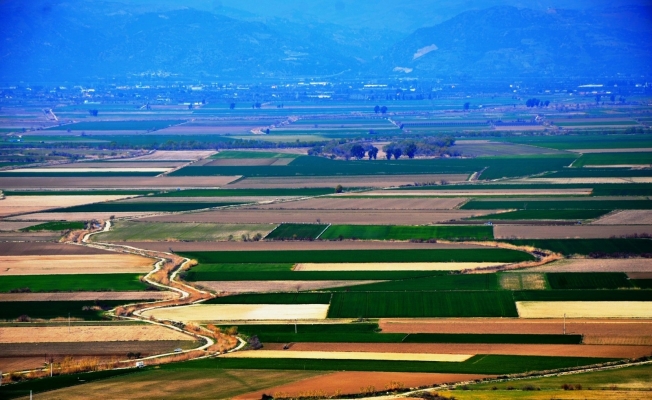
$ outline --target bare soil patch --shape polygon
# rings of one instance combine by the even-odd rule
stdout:
[[[456,318],[444,318],[440,319],[380,319],[379,324],[383,332],[388,333],[452,333],[503,334],[563,334],[563,319],[547,319],[533,320],[494,318],[476,318],[472,319]],[[624,336],[645,336],[652,332],[652,320],[610,319],[580,319],[566,318],[566,334],[573,334],[604,336],[617,335]]]
[[[550,302],[542,301],[517,301],[516,305],[518,312],[520,318],[560,318],[565,315],[571,318],[652,318],[652,302],[638,301],[620,301],[609,302],[605,301],[595,302],[567,301]]]
[[[358,176],[324,177],[286,178],[246,178],[228,186],[228,188],[299,188],[322,187],[334,187],[339,184],[345,187],[382,187],[399,186],[408,184],[438,182],[443,180],[450,182],[465,182],[469,175],[463,174],[451,174],[449,175],[402,175],[380,176]]]
[[[568,225],[560,226],[550,225],[546,226],[510,225],[496,224],[494,227],[494,237],[498,239],[564,239],[583,238],[587,239],[594,238],[604,238],[640,235],[652,235],[652,225],[611,225],[607,226],[591,225]]]
[[[88,221],[94,219],[100,221],[109,219],[113,217],[118,219],[123,218],[136,218],[151,215],[160,215],[161,213],[145,212],[91,212],[87,213],[79,212],[68,213],[46,212],[30,214],[25,214],[7,218],[12,221],[40,221],[38,223],[45,221]]]
[[[652,346],[614,346],[592,345],[558,345],[504,344],[475,344],[453,343],[294,343],[289,350],[284,352],[306,353],[319,352],[369,352],[373,354],[400,354],[409,355],[448,354],[452,355],[485,354],[556,356],[597,357],[632,358],[641,357],[652,353]]]
[[[631,279],[652,279],[652,266],[649,266],[649,271],[645,272],[631,272],[627,273],[627,276]]]
[[[584,336],[583,341],[584,344],[593,345],[606,345],[629,346],[652,346],[652,333],[651,335],[641,336],[621,336],[617,335],[605,336],[600,336],[588,335]]]
[[[481,216],[499,212],[499,210],[452,210],[430,211],[426,210],[416,213],[411,210],[356,210],[260,210],[224,209],[218,210],[194,213],[158,216],[146,219],[150,221],[167,222],[201,222],[234,223],[315,223],[319,219],[322,223],[364,225],[394,225],[398,222],[403,225],[421,225],[441,223],[477,216]]]
[[[367,280],[365,281],[201,281],[193,282],[193,284],[216,292],[233,293],[258,293],[281,292],[293,292],[341,287],[366,284],[384,282],[377,280]]]
[[[194,338],[186,334],[160,326],[159,325],[142,325],[102,326],[75,325],[70,327],[64,326],[30,327],[0,327],[0,343],[49,343],[80,342],[106,342],[176,340],[194,340]]]
[[[228,358],[271,358],[316,359],[359,360],[376,360],[409,361],[452,362],[462,362],[474,356],[470,354],[445,354],[418,352],[409,352],[377,351],[372,349],[379,345],[370,346],[364,344],[360,345],[360,349],[355,349],[357,343],[345,343],[340,347],[346,350],[338,350],[340,346],[328,346],[322,351],[318,345],[323,343],[311,343],[307,346],[292,346],[291,351],[283,350],[255,350],[241,351],[225,354],[221,357]],[[301,351],[294,348],[302,347]]]
[[[139,352],[142,356],[172,352],[175,348],[182,347],[188,348],[193,341],[192,339],[186,339],[182,340],[159,340],[151,341],[147,340],[129,341],[73,342],[21,343],[0,343],[0,354],[8,356],[28,356],[43,355],[54,356],[58,355],[77,356],[102,355],[108,356],[113,355],[124,359],[129,352]],[[66,333],[61,333],[62,337]]]
[[[619,272],[646,272],[652,269],[649,259],[639,259],[631,258],[629,259],[569,259],[561,260],[545,265],[527,269],[528,272]]]
[[[625,210],[605,215],[605,216],[594,221],[592,224],[597,225],[645,225],[652,224],[652,210]]]
[[[468,199],[462,198],[414,198],[396,199],[376,198],[364,199],[340,197],[330,197],[328,198],[317,198],[298,201],[260,205],[251,207],[257,209],[303,210],[451,210]]]
[[[0,231],[15,231],[32,226],[40,224],[37,222],[15,221],[0,221]]]
[[[110,201],[123,199],[129,197],[116,195],[106,196],[64,196],[8,196],[4,199],[0,200],[0,217],[37,212],[50,209]]]
[[[78,274],[104,274],[127,273],[147,273],[153,269],[154,260],[136,255],[111,253],[76,253],[66,254],[65,249],[58,253],[47,255],[33,255],[34,252],[38,253],[38,246],[32,254],[18,255],[0,255],[0,276],[19,275],[55,275]],[[94,250],[90,248],[78,246],[57,244],[58,246],[75,247]],[[45,252],[50,248],[44,248]]]
[[[100,300],[164,300],[175,299],[180,296],[175,292],[157,291],[125,292],[112,292],[80,292],[40,293],[0,293],[0,303],[5,302],[13,302],[18,301],[22,302],[31,301],[77,301]],[[0,331],[0,339],[3,338]]]
[[[0,241],[21,242],[27,242],[36,241],[49,242],[47,241],[55,242],[59,240],[62,235],[58,232],[0,232]]]
[[[132,162],[120,160],[106,160],[112,162],[82,162],[67,164],[59,164],[52,166],[41,167],[48,170],[55,169],[62,169],[62,170],[83,168],[84,169],[97,169],[99,170],[108,168],[112,169],[119,168],[137,171],[141,170],[143,168],[160,168],[169,169],[181,166],[186,163],[182,161],[170,161],[136,162]]]
[[[182,321],[223,321],[246,320],[318,320],[325,319],[329,305],[327,304],[296,304],[290,305],[280,304],[197,304],[195,305],[157,309],[145,311],[142,315],[146,317],[152,315],[159,319]]]
[[[492,377],[488,375],[456,374],[416,373],[370,372],[337,372],[306,379],[292,383],[276,386],[270,388],[249,393],[235,397],[236,400],[259,400],[264,393],[278,398],[293,397],[300,397],[312,394],[320,394],[337,397],[342,394],[356,394],[361,393],[361,389],[372,387],[376,390],[382,390],[386,388],[396,388],[398,383],[405,388],[413,387],[432,386],[440,384],[474,380]]]
[[[140,242],[122,242],[118,244],[158,251],[170,251],[171,247],[175,252],[194,251],[263,251],[286,250],[331,250],[394,249],[462,249],[487,248],[482,246],[459,243],[420,243],[398,242],[352,241],[333,241],[324,242],[316,241],[312,242],[306,241],[274,241],[264,242]]]
[[[546,289],[546,281],[543,273],[515,273],[513,274],[500,274],[499,279],[501,287],[507,290],[542,290]]]
[[[170,151],[158,150],[154,152],[154,153],[142,156],[131,158],[126,160],[153,161],[184,161],[197,160],[205,158],[217,153],[214,151],[199,150],[195,151]],[[123,159],[118,161],[124,161]]]
[[[109,189],[110,188],[118,189],[123,188],[151,189],[184,188],[216,188],[227,184],[239,178],[238,176],[181,177],[163,176],[159,177],[44,177],[0,177],[0,187],[7,189],[47,189],[51,188],[66,189],[74,188],[78,189],[95,188]]]
[[[4,256],[19,256],[72,255],[115,255],[115,253],[103,250],[83,246],[68,244],[45,242],[0,242],[0,254]]]

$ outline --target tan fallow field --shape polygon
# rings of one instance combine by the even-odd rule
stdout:
[[[528,272],[620,272],[644,272],[652,270],[651,259],[635,258],[627,259],[567,259],[559,260],[545,265],[527,269]]]
[[[304,210],[449,210],[453,209],[466,201],[466,198],[401,198],[397,199],[391,198],[348,198],[345,196],[334,196],[325,198],[316,198],[304,200],[280,203],[252,206],[252,208],[261,209]]]
[[[151,154],[127,159],[128,160],[151,161],[177,161],[175,160],[186,161],[197,160],[208,157],[216,153],[215,151],[198,150],[194,151],[187,150],[183,151],[173,151],[157,150]],[[126,160],[122,159],[117,161],[123,162]]]
[[[101,342],[124,341],[187,340],[194,340],[194,338],[178,331],[155,325],[136,325],[102,326],[73,325],[69,328],[68,326],[26,327],[0,327],[0,343],[49,343],[72,342]]]
[[[103,202],[124,199],[132,196],[109,195],[105,196],[100,195],[78,196],[55,195],[57,196],[8,196],[0,201],[0,217],[21,214],[37,212],[50,209],[75,206],[87,204]]]
[[[0,231],[15,231],[32,226],[40,224],[38,223],[40,222],[28,221],[0,221]]]
[[[143,313],[145,317],[153,316],[159,319],[166,319],[181,321],[234,321],[257,320],[317,320],[326,318],[329,306],[328,304],[304,304],[294,305],[272,304],[197,304],[195,305],[150,310]]]
[[[276,350],[255,350],[253,351],[243,351],[228,353],[222,356],[228,358],[250,358],[315,359],[357,360],[419,361],[440,362],[463,362],[474,356],[463,354],[433,354],[405,353],[373,352],[364,352],[344,351],[340,352],[332,351],[298,351]]]
[[[294,267],[294,271],[458,271],[470,269],[493,267],[503,265],[503,263],[480,262],[440,263],[435,262],[433,263],[325,263],[321,264],[305,263],[298,264]]]
[[[467,180],[468,174],[425,175],[419,175],[361,176],[323,177],[279,178],[247,178],[228,185],[228,188],[296,188],[319,187],[334,187],[340,185],[347,187],[389,187],[406,185],[407,184],[440,182],[442,180],[450,182],[463,182]]]
[[[100,254],[96,255],[46,255],[0,256],[0,276],[19,275],[54,275],[77,274],[104,274],[127,273],[146,273],[152,270],[155,260],[149,258],[128,254]]]
[[[163,213],[157,212],[88,212],[90,213],[78,212],[65,213],[59,212],[43,212],[37,213],[24,214],[13,217],[9,217],[8,220],[15,221],[67,221],[86,221],[94,219],[99,221],[103,220],[107,220],[112,217],[117,219],[122,218],[136,218],[149,215],[158,215]]]
[[[616,301],[612,302],[604,301],[590,301],[586,302],[578,301],[557,301],[553,302],[539,301],[523,301],[521,302],[516,302],[518,313],[520,318],[563,318],[564,314],[568,318],[652,318],[652,302],[638,301]]]
[[[240,176],[186,176],[182,177],[165,175],[157,177],[103,177],[99,179],[95,177],[58,177],[54,178],[44,177],[24,177],[4,176],[0,177],[0,187],[7,189],[68,189],[72,188],[79,189],[137,189],[141,190],[152,189],[191,188],[217,188],[240,178]]]
[[[104,172],[155,172],[162,173],[170,170],[173,168],[149,167],[143,166],[139,168],[134,167],[130,168],[120,167],[92,168],[94,167],[75,167],[57,168],[53,167],[49,168],[29,168],[9,170],[5,172],[16,173],[14,172],[21,173],[27,172],[34,173],[66,173],[97,172],[99,171]]]
[[[258,293],[281,292],[293,292],[324,289],[384,282],[380,280],[347,281],[303,281],[299,280],[283,281],[275,281],[195,281],[193,284],[212,291],[228,293]]]
[[[598,225],[647,225],[652,224],[652,210],[624,210],[610,213],[594,221],[593,224]]]

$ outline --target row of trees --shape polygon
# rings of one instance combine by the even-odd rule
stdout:
[[[548,107],[550,103],[551,102],[547,100],[545,101],[535,98],[531,98],[526,101],[526,106],[531,108],[534,107]]]
[[[382,148],[387,159],[399,159],[404,155],[411,159],[417,156],[427,156],[434,157],[446,155],[456,156],[460,153],[449,150],[455,143],[455,138],[447,136],[445,137],[429,137],[413,140],[405,140],[397,142],[392,142]],[[334,140],[323,145],[317,145],[307,151],[309,155],[316,155],[329,156],[332,158],[355,159],[359,160],[365,158],[377,160],[379,149],[369,142],[351,141],[344,139]]]

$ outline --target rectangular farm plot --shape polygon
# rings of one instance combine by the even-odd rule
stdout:
[[[652,225],[652,210],[624,210],[611,213],[606,215],[593,222],[592,224],[599,225],[607,225],[611,226],[626,225]]]
[[[328,314],[328,318],[413,318],[436,317],[514,317],[518,315],[510,292],[470,291],[461,291],[459,292],[372,292],[334,293],[331,302],[331,306]]]
[[[417,189],[375,191],[369,192],[355,193],[356,196],[404,196],[408,197],[417,196],[443,196],[460,197],[483,196],[557,196],[562,195],[575,196],[589,196],[593,191],[589,188],[561,188],[538,189],[535,185],[530,189],[511,189],[509,184],[503,184],[504,189],[483,189],[483,186],[477,185],[477,187],[460,188],[456,190],[449,187],[445,190],[415,190]]]
[[[503,273],[499,275],[499,281],[502,288],[506,290],[545,290],[548,286],[544,273]]]
[[[117,212],[177,212],[228,206],[240,204],[236,202],[163,202],[161,201],[157,202],[153,201],[151,202],[116,202],[89,204],[65,208],[57,209],[56,212],[78,213],[82,212],[86,213]]]
[[[53,275],[96,274],[117,274],[121,273],[144,274],[153,269],[154,260],[134,255],[122,254],[113,254],[97,255],[87,254],[89,255],[46,255],[0,256],[0,277],[7,276],[30,275]]]
[[[63,207],[71,207],[94,203],[117,200],[126,198],[131,196],[123,195],[87,196],[8,196],[0,201],[0,217],[36,212]]]
[[[12,301],[24,302],[71,301],[96,301],[113,300],[136,301],[163,300],[175,299],[179,298],[179,294],[175,292],[163,291],[79,291],[75,292],[48,292],[26,293],[0,293],[0,302],[14,302]]]
[[[633,152],[627,153],[617,152],[615,153],[598,153],[584,154],[577,160],[573,164],[574,167],[603,166],[618,166],[629,167],[639,165],[643,165],[650,166],[652,163],[652,153],[648,152]]]
[[[70,317],[76,320],[103,320],[103,312],[124,304],[132,303],[131,301],[119,300],[110,300],[96,301],[90,300],[88,301],[14,301],[8,303],[11,307],[0,307],[0,320],[15,320],[22,316],[26,316],[32,319],[61,319]]]
[[[603,226],[591,224],[587,225],[549,225],[543,226],[521,225],[510,225],[496,224],[494,228],[495,237],[499,239],[510,239],[514,238],[523,239],[581,239],[601,238],[624,237],[652,235],[652,225],[613,225]]]
[[[222,224],[200,223],[171,223],[124,221],[119,221],[107,232],[101,233],[93,237],[94,241],[114,242],[131,241],[209,241],[242,240],[242,236],[254,237],[258,234],[262,237],[268,234],[275,226],[267,224]]]
[[[336,196],[273,204],[258,206],[255,208],[262,209],[302,209],[309,210],[313,209],[318,210],[428,210],[449,210],[453,209],[466,200],[465,198],[400,198],[396,199],[382,198],[352,198],[346,195]]]
[[[462,362],[467,360],[474,355],[453,354],[429,354],[407,353],[385,353],[363,352],[336,352],[314,351],[297,351],[275,350],[257,350],[229,353],[222,356],[229,358],[263,358],[272,359],[276,358],[293,359],[318,359],[341,360],[376,360],[399,361],[417,361],[440,362]]]
[[[265,238],[267,240],[310,240],[315,239],[321,235],[328,227],[328,225],[308,224],[282,224],[269,233]]]
[[[436,263],[400,263],[395,263],[304,263],[298,264],[294,267],[294,271],[312,272],[317,271],[329,272],[342,271],[458,271],[470,269],[487,268],[503,265],[503,263],[476,263],[470,262],[448,263],[444,262]]]
[[[0,276],[0,292],[8,292],[28,289],[33,292],[78,291],[139,291],[147,289],[148,285],[144,283],[140,279],[142,275],[134,274],[105,274],[99,280],[97,274],[87,274],[79,275],[61,275],[54,278],[48,275],[32,275]]]
[[[493,239],[493,227],[489,226],[408,226],[383,225],[330,225],[319,238],[326,240],[357,239],[366,240],[425,240],[436,239],[459,240],[488,240]]]
[[[143,312],[143,315],[147,317],[152,315],[160,319],[166,319],[186,321],[230,321],[263,320],[314,320],[325,319],[329,308],[329,304],[198,304],[196,305],[158,309]]]
[[[610,212],[612,210],[595,210],[589,209],[585,210],[579,209],[574,209],[570,210],[521,210],[487,215],[469,218],[471,220],[481,220],[483,221],[502,220],[582,220],[598,218]]]
[[[61,326],[25,327],[0,327],[0,343],[49,343],[72,342],[142,341],[195,340],[190,336],[171,329],[155,325],[109,326],[75,325],[70,328]]]
[[[546,276],[552,290],[553,289],[614,289],[631,288],[632,286],[626,274],[618,272],[588,273],[578,273],[569,272],[565,273],[547,273]]]
[[[652,302],[644,301],[617,302],[605,301],[584,302],[578,301],[536,302],[537,301],[525,301],[521,302],[516,302],[519,317],[524,318],[562,318],[565,316],[568,318],[652,318]]]

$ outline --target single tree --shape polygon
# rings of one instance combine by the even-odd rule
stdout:
[[[368,150],[368,156],[370,161],[373,157],[374,161],[377,157],[378,152],[379,150],[377,147],[373,146]]]
[[[385,106],[382,106],[380,110],[382,114],[386,114],[388,110],[389,109]]]
[[[408,143],[405,148],[405,154],[411,159],[413,159],[416,153],[417,149],[416,143],[412,141]]]
[[[467,109],[468,111],[470,107],[470,103],[469,102],[465,102],[463,106],[463,108],[466,112]]]
[[[390,143],[391,144],[386,145],[383,147],[383,151],[385,152],[386,159],[389,160],[392,158],[394,151],[394,144]]]
[[[98,116],[98,112],[100,112],[96,109],[90,109],[89,111],[88,109],[89,114],[94,117],[97,117]]]
[[[374,111],[377,115],[380,111],[380,106],[376,105],[374,108]]]
[[[237,104],[233,102],[229,104],[231,105],[229,106],[231,110],[235,109],[236,105]]]
[[[359,160],[363,158],[365,154],[365,151],[363,147],[359,144],[354,144],[351,149],[350,152],[351,156]]]
[[[337,185],[335,188],[335,193],[342,193],[343,191],[343,187],[341,185]]]
[[[402,155],[402,151],[400,147],[395,147],[393,151],[393,155],[396,160],[398,160]]]

